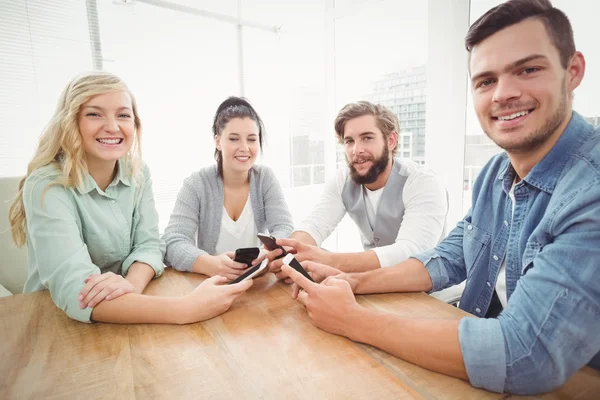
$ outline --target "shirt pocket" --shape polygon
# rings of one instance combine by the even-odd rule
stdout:
[[[83,238],[84,243],[85,243],[92,262],[94,264],[101,269],[108,263],[109,255],[108,251],[109,247],[107,238],[105,234],[83,230],[82,232]]]
[[[535,258],[540,252],[543,246],[537,242],[531,241],[527,243],[523,254],[521,268],[521,275],[525,275],[528,270],[533,267],[533,262]]]
[[[490,242],[491,238],[491,234],[471,223],[465,223],[463,242],[464,259],[467,272],[467,277],[469,277],[476,266],[477,266]]]

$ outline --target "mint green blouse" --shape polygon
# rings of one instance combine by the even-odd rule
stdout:
[[[155,270],[155,277],[160,276],[164,270],[163,261],[165,250],[164,242],[159,238],[158,217],[155,207],[149,170],[144,166],[142,183],[126,174],[124,166],[120,160],[118,173],[105,191],[101,190],[90,175],[86,176],[82,187],[66,189],[61,185],[47,186],[61,174],[57,168],[51,165],[36,170],[26,179],[23,190],[23,198],[26,216],[26,231],[28,251],[28,278],[24,287],[24,293],[48,289],[55,304],[71,318],[84,322],[90,322],[91,308],[79,309],[78,295],[84,285],[85,278],[92,274],[104,273],[110,271],[125,276],[133,262],[138,261],[149,265]]]

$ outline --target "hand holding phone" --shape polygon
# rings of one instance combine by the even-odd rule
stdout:
[[[315,282],[314,281],[310,275],[295,258],[293,254],[288,254],[283,258],[283,263],[289,266],[300,273],[308,279],[313,282]]]
[[[278,259],[287,255],[287,253],[285,249],[281,246],[276,243],[277,239],[272,236],[261,234],[260,233],[257,235],[261,242],[263,243],[264,247],[270,251],[276,250],[277,249],[281,249],[283,253],[274,259]]]
[[[249,267],[251,266],[253,261],[259,256],[260,251],[258,247],[251,247],[247,248],[241,248],[236,250],[235,255],[233,261],[245,264]]]
[[[254,266],[249,269],[243,274],[229,283],[230,284],[235,284],[252,278],[257,275],[261,272],[267,267],[269,259],[265,259],[259,264]]]

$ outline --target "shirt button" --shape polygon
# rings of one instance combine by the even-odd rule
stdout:
[[[472,225],[469,224],[467,227],[468,230],[472,230],[473,229]]]
[[[475,310],[478,314],[481,313],[481,309],[480,308],[476,308]]]
[[[508,221],[505,220],[504,223],[505,226],[508,226],[509,225]]]
[[[491,287],[491,286],[490,282],[486,282],[487,286],[490,287]]]
[[[497,255],[493,255],[493,259],[496,261],[499,259]]]
[[[117,202],[115,200],[111,200],[111,204],[112,202],[113,204]]]
[[[378,242],[380,239],[376,237],[374,239],[375,242]]]

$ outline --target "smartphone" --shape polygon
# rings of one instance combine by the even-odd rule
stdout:
[[[302,266],[295,258],[293,254],[288,254],[283,258],[283,263],[289,266],[297,271],[311,281],[314,282],[312,278],[308,273]]]
[[[249,267],[251,266],[253,261],[258,257],[260,251],[258,247],[250,247],[248,248],[240,248],[235,251],[234,261],[245,264]]]
[[[267,267],[269,259],[265,259],[259,264],[252,267],[247,271],[243,274],[229,283],[230,284],[235,284],[251,278],[255,276],[261,272]]]
[[[276,239],[272,236],[261,234],[260,233],[257,235],[263,244],[264,244],[265,248],[271,251],[276,249],[280,249],[282,250],[282,254],[275,259],[278,259],[287,255],[287,253],[284,248],[276,243]]]

